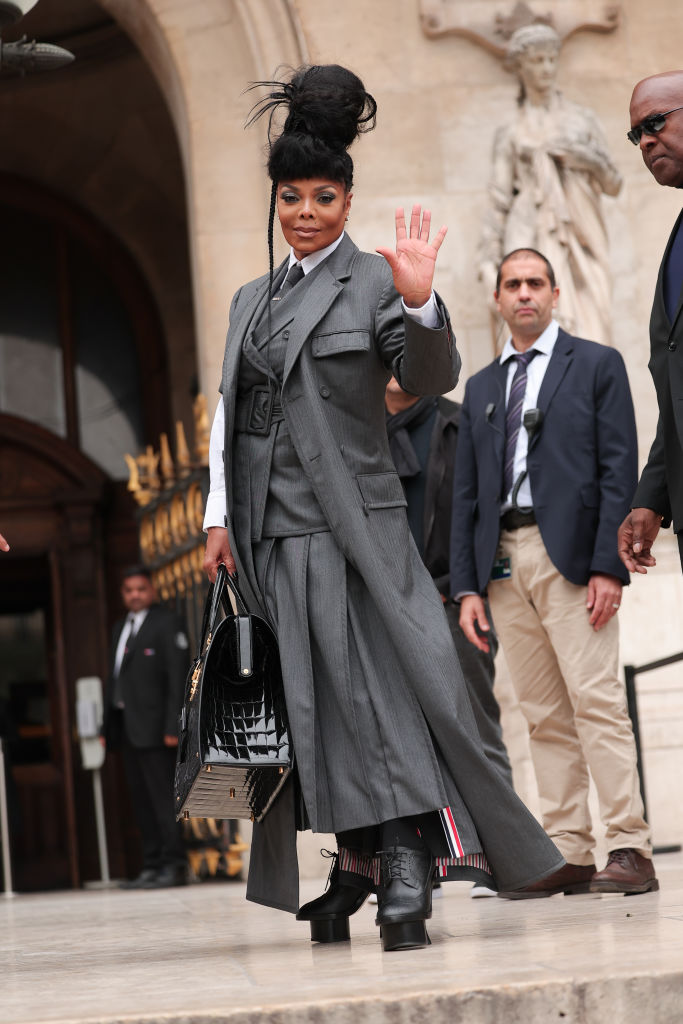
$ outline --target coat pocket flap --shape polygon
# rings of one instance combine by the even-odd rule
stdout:
[[[385,472],[369,474],[358,474],[357,481],[362,497],[365,510],[399,507],[406,507],[407,503],[400,479],[395,472]]]
[[[311,346],[313,358],[319,358],[354,351],[368,351],[370,347],[370,336],[368,331],[363,330],[347,331],[313,336]]]

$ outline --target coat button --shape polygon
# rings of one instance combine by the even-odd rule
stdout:
[[[674,341],[670,341],[668,347],[671,352],[675,351],[677,347],[677,343]]]
[[[326,399],[329,398],[331,393],[328,387],[323,385],[319,388],[319,392],[322,397]]]

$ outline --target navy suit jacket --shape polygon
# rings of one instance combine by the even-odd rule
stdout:
[[[617,555],[617,529],[629,509],[637,474],[637,442],[633,405],[623,359],[617,350],[569,335],[560,329],[539,393],[538,406],[543,412],[543,423],[530,444],[527,463],[536,518],[547,553],[559,572],[573,584],[585,585],[593,573],[612,574],[627,583],[630,577]],[[461,416],[456,461],[451,542],[451,592],[468,591],[484,594],[490,577],[500,533],[500,514],[505,432],[505,395],[508,367],[496,360],[468,380]]]

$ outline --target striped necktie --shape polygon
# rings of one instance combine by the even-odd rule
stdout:
[[[300,263],[294,263],[289,269],[285,279],[278,293],[273,297],[273,301],[279,300],[285,297],[290,290],[304,277],[304,272]]]
[[[527,368],[530,361],[537,353],[537,349],[530,349],[523,353],[516,353],[513,357],[517,362],[517,367],[512,382],[506,410],[505,433],[505,449],[503,483],[503,501],[508,497],[513,485],[513,473],[516,445],[522,421],[522,410],[527,384]]]

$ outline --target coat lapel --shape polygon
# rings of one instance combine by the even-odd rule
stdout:
[[[247,334],[258,322],[268,300],[268,289],[269,277],[266,275],[254,283],[253,292],[246,300],[235,327],[230,329],[224,359],[222,378],[222,390],[224,405],[225,431],[224,438],[224,452],[232,452],[235,406],[237,390],[237,378],[243,345]],[[232,514],[232,487],[227,486],[228,515]],[[230,463],[226,459],[226,468]],[[276,273],[280,272],[281,266]]]
[[[230,330],[229,337],[229,343],[226,348],[222,379],[223,393],[229,400],[235,389],[236,377],[243,345],[246,337],[250,330],[254,329],[263,314],[268,297],[268,275],[255,282],[252,294],[246,301],[235,328]],[[228,409],[226,404],[226,418]]]
[[[352,263],[358,250],[354,243],[345,235],[338,247],[320,266],[318,271],[308,285],[305,302],[297,304],[290,329],[290,338],[285,361],[283,383],[286,381],[305,343],[337,297],[343,290],[343,283],[350,275]]]
[[[485,409],[485,414],[489,425],[496,462],[502,472],[505,443],[505,414],[506,386],[508,371],[508,363],[501,364],[499,357],[491,366],[491,379],[487,388],[487,396],[490,396]]]
[[[560,384],[573,358],[574,339],[560,328],[558,337],[551,355],[541,386],[538,397],[538,407],[543,414],[544,418]],[[530,450],[537,442],[541,431],[537,431],[530,445]]]
[[[297,309],[296,297],[290,302],[291,293],[285,293],[285,299],[270,300],[269,308],[263,307],[260,317],[254,317],[247,331],[254,330],[256,336],[255,343],[257,350],[265,349],[269,336],[269,328],[271,338],[279,331],[283,329],[295,316]],[[274,273],[274,288],[276,292],[285,276],[288,266],[287,259]]]
[[[137,632],[131,637],[127,638],[125,651],[120,665],[119,676],[127,668],[135,650],[139,647],[141,634],[145,634],[146,628],[149,625],[150,615],[153,615],[153,606],[150,606],[144,619]],[[126,622],[128,620],[124,620],[124,629]]]
[[[683,309],[683,286],[680,293],[677,306],[673,321],[670,321],[667,313],[664,295],[664,276],[671,249],[675,240],[683,214],[683,209],[677,218],[668,240],[664,255],[660,265],[655,292],[655,304],[658,308],[658,313],[664,323],[670,326],[669,341]]]

